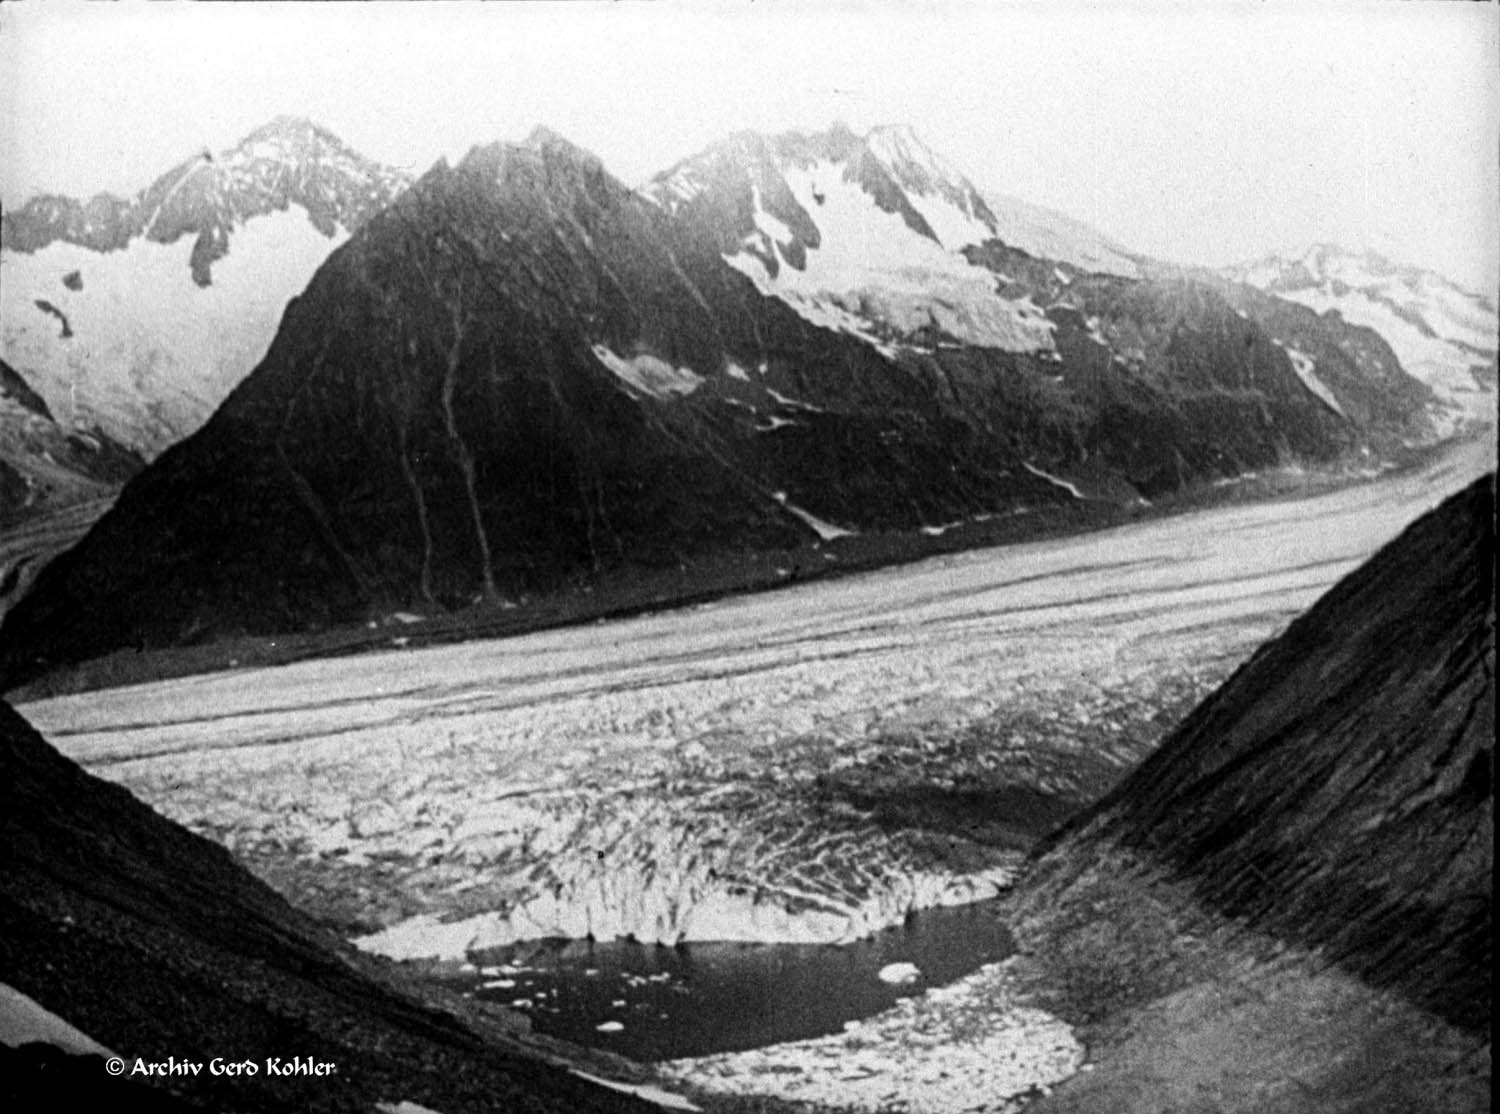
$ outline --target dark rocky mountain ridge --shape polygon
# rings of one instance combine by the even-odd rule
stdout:
[[[1422,426],[1387,398],[1406,384],[1361,383],[1351,355],[1337,389],[1377,400],[1363,425],[1316,392],[1275,337],[1210,288],[1069,271],[990,240],[957,253],[942,248],[942,230],[988,227],[984,200],[899,133],[734,140],[637,195],[610,177],[596,159],[543,128],[524,143],[477,148],[456,167],[439,164],[337,250],[288,309],[268,356],[204,427],[128,486],[118,505],[80,546],[49,569],[5,623],[3,666],[9,681],[121,647],[174,645],[231,633],[270,633],[378,617],[396,607],[451,607],[582,588],[603,571],[679,567],[709,555],[832,544],[845,532],[937,530],[964,518],[1086,502],[1090,494],[1134,501],[1282,462],[1330,460]],[[770,208],[774,243],[767,258],[793,270],[826,249],[815,214],[777,191],[797,162],[829,166],[827,204],[861,204],[898,217],[931,266],[989,307],[911,331],[909,318],[884,326],[877,309],[907,302],[868,298],[853,328],[821,325],[817,307],[771,295],[725,257]],[[1020,348],[958,340],[941,322],[1007,329]]]

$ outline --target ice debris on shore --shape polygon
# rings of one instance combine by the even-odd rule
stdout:
[[[660,1066],[663,1077],[713,1093],[770,1096],[781,1100],[872,1112],[898,1109],[913,1114],[1011,1114],[1027,1099],[1073,1075],[1083,1066],[1084,1049],[1065,1022],[1041,1010],[1017,1004],[1011,991],[1010,960],[987,966],[951,986],[927,991],[838,1034],[751,1050],[669,1062]]]

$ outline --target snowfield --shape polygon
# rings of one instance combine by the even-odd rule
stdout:
[[[266,353],[289,299],[301,293],[318,267],[349,235],[342,228],[331,238],[320,233],[300,205],[250,219],[234,230],[228,255],[213,264],[211,286],[198,288],[191,276],[192,236],[165,245],[138,236],[123,250],[103,253],[60,241],[32,253],[5,251],[0,261],[0,353],[25,376],[64,427],[82,429],[94,426],[151,458],[198,427]],[[54,307],[68,325],[39,306],[38,301]],[[77,273],[79,289],[65,285],[64,278]]]
[[[785,169],[785,179],[797,202],[819,229],[820,244],[806,249],[806,266],[799,269],[786,259],[783,249],[793,241],[790,228],[761,209],[758,191],[754,197],[757,246],[777,260],[777,274],[772,277],[762,259],[748,250],[724,257],[728,263],[751,279],[762,293],[780,298],[811,323],[860,336],[891,355],[887,329],[903,337],[930,326],[969,344],[1018,352],[1053,349],[1052,323],[1029,299],[1009,300],[997,294],[995,276],[951,249],[990,233],[939,196],[922,198],[924,217],[930,215],[948,248],[911,229],[899,215],[882,210],[858,183],[844,180],[844,164],[829,161]]]
[[[160,811],[227,845],[294,900],[390,956],[462,958],[469,950],[540,936],[838,942],[899,922],[913,908],[986,898],[1010,882],[1026,840],[1056,820],[1048,802],[1077,805],[1135,763],[1169,724],[1283,625],[1430,505],[1493,462],[1476,443],[1454,464],[1297,501],[1217,509],[1073,538],[978,551],[681,610],[494,641],[406,650],[183,679],[29,703],[20,709],[49,740],[92,771],[123,784]],[[977,800],[980,835],[948,820]]]

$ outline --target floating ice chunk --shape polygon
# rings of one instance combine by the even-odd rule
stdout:
[[[895,985],[905,985],[910,984],[918,980],[921,972],[917,966],[909,962],[899,962],[884,966],[879,971],[877,976],[881,981]]]

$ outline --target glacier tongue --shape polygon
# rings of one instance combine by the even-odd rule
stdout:
[[[690,941],[826,944],[849,942],[902,922],[911,911],[990,898],[1012,883],[1019,855],[997,851],[978,869],[959,873],[932,862],[914,840],[869,827],[821,832],[811,825],[778,831],[791,821],[764,803],[746,812],[747,801],[721,797],[716,806],[702,809],[640,796],[611,800],[572,795],[513,800],[507,813],[472,817],[470,824],[495,832],[495,856],[475,845],[468,858],[496,897],[493,908],[464,917],[417,914],[355,941],[361,948],[396,959],[461,959],[468,953],[544,937],[627,939],[670,945]],[[501,843],[527,848],[525,856],[511,857],[501,851]]]

